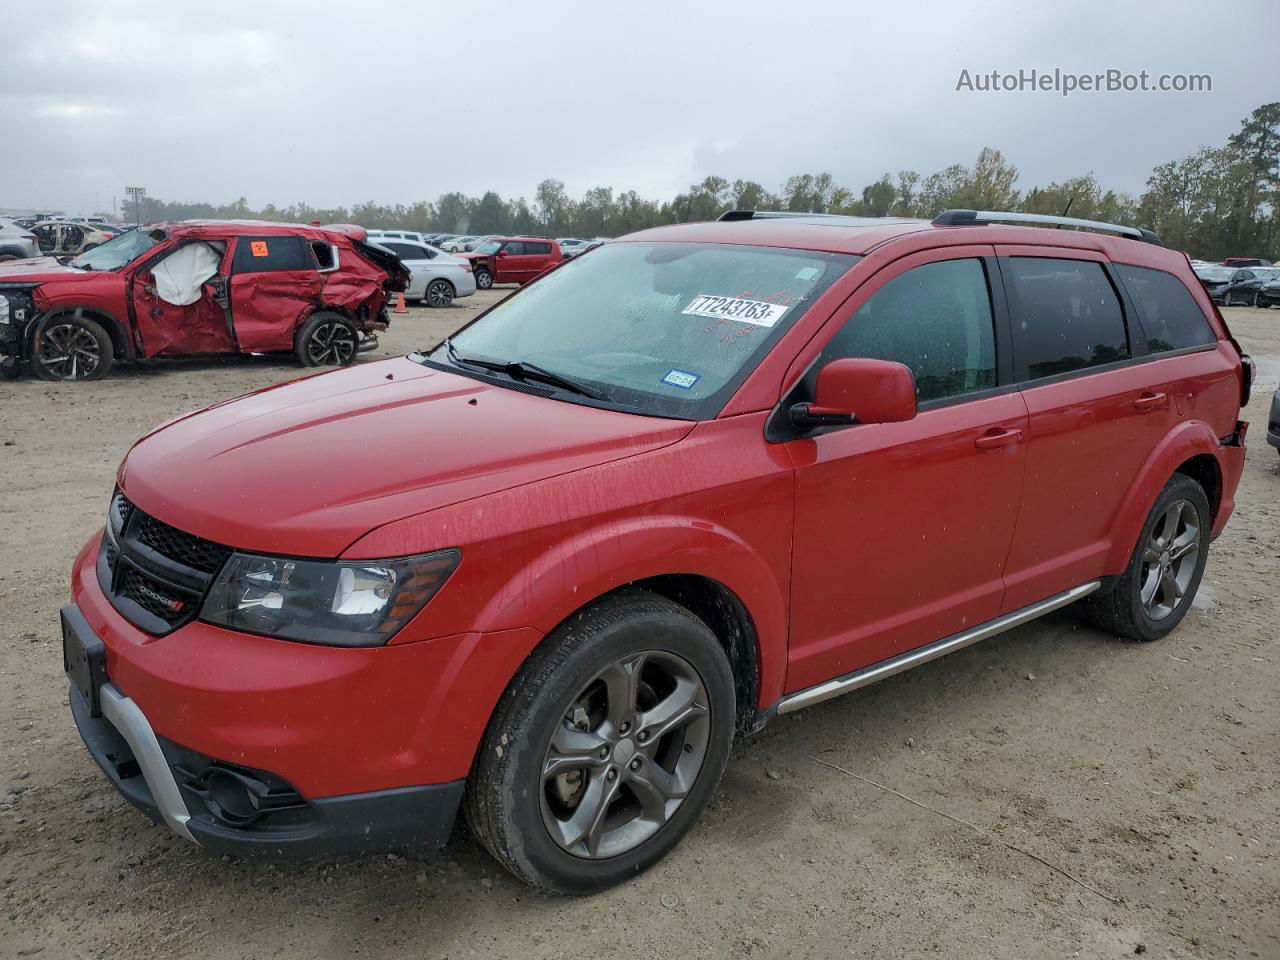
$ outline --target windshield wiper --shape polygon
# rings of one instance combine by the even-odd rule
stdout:
[[[445,338],[444,345],[451,361],[460,366],[466,366],[504,373],[515,379],[540,381],[573,393],[604,402],[613,402],[611,397],[604,393],[572,379],[527,361],[498,361],[460,355],[449,338]]]

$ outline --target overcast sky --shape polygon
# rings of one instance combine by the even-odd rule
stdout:
[[[574,197],[599,184],[666,199],[708,174],[757,180],[773,190],[792,173],[825,171],[855,190],[883,173],[909,167],[927,174],[955,162],[971,163],[983,145],[997,146],[1019,168],[1021,188],[1093,171],[1104,185],[1138,193],[1153,165],[1225,139],[1252,108],[1280,96],[1277,38],[1280,10],[1272,0],[1215,6],[1206,2],[954,3],[755,2],[751,0],[467,2],[219,2],[60,2],[0,5],[0,207],[45,207],[78,214],[107,209],[129,183],[163,199],[348,205],[365,200],[409,203],[451,190],[531,197],[539,180],[558,176]],[[1056,68],[1081,73],[1105,70],[1211,74],[1212,93],[956,93],[960,73]]]

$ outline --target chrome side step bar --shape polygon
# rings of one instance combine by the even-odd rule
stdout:
[[[780,715],[797,711],[869,685],[1021,625],[1091,594],[1100,587],[1100,581],[1093,581],[997,618],[981,625],[860,669],[842,677],[827,681],[786,696],[778,704],[776,712]]]

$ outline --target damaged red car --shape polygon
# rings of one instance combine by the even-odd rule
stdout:
[[[376,333],[388,327],[387,302],[392,293],[406,288],[410,275],[395,256],[364,242],[365,232],[357,226],[312,226],[244,221],[186,221],[151,225],[132,230],[63,264],[49,257],[0,264],[0,375],[12,380],[25,362],[43,379],[90,380],[104,377],[116,360],[227,354],[293,352],[303,366],[342,365],[377,345]]]

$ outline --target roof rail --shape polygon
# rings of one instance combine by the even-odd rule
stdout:
[[[1002,223],[1041,225],[1103,231],[1161,246],[1158,236],[1151,230],[1097,221],[1061,216],[1016,212],[982,211],[963,209],[952,209],[941,212],[932,222],[936,225],[975,226]]]
[[[829,213],[789,211],[770,211],[746,209],[727,211],[718,217],[718,221],[740,221],[756,219],[787,218],[805,218],[860,219],[846,215]]]

